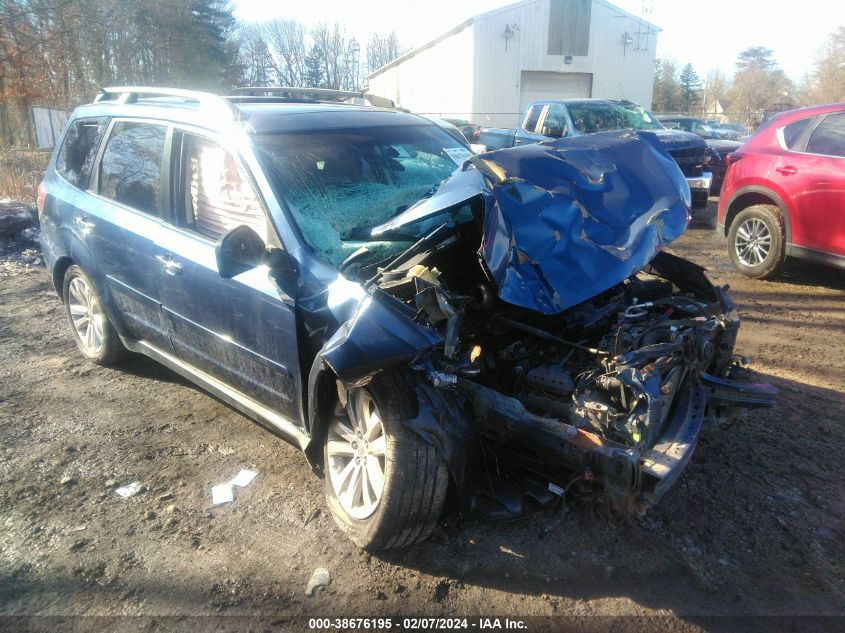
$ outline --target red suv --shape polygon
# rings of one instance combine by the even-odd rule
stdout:
[[[723,236],[727,235],[730,257],[739,272],[755,278],[770,278],[780,271],[787,255],[845,267],[845,103],[800,109],[783,113],[766,124],[741,147],[726,158],[728,166],[719,202],[717,231]]]

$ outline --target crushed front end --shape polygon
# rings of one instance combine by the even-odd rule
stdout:
[[[508,482],[505,487],[537,499],[562,494],[573,485],[601,493],[613,507],[627,511],[642,510],[668,490],[688,462],[707,420],[726,421],[742,408],[772,406],[775,388],[734,381],[738,369],[733,354],[740,318],[726,289],[711,285],[702,268],[663,250],[664,245],[683,233],[689,219],[689,191],[681,171],[654,137],[622,131],[492,152],[474,158],[429,198],[371,232],[381,240],[399,239],[412,245],[390,258],[375,262],[360,258],[345,272],[369,281],[375,292],[401,304],[418,324],[437,332],[439,340],[417,355],[409,365],[422,381],[466,406],[449,409],[468,416],[469,432],[457,442],[429,432],[425,438],[443,448],[450,463],[475,464],[480,473],[466,477],[453,472],[457,481],[475,482],[474,494],[502,500],[491,481]],[[454,460],[456,443],[478,453],[471,459]],[[510,514],[520,510],[520,503],[502,502]]]

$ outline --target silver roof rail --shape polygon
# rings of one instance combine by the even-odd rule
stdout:
[[[250,86],[235,88],[231,91],[233,96],[263,96],[298,97],[302,98],[313,97],[323,100],[336,102],[342,99],[359,99],[365,101],[374,106],[391,108],[395,108],[395,103],[389,99],[361,91],[352,91],[321,88],[281,86]]]
[[[207,92],[182,89],[144,86],[122,86],[101,88],[93,103],[112,102],[122,104],[136,103],[141,95],[154,97],[163,96],[176,97],[196,102],[201,110],[205,110],[216,115],[226,116],[235,122],[241,118],[241,112],[233,103],[221,96]]]

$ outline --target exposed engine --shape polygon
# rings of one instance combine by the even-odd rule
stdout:
[[[733,307],[725,304],[722,292],[708,283],[697,267],[670,255],[660,253],[650,267],[588,301],[552,317],[501,302],[478,262],[436,257],[383,273],[379,286],[416,308],[417,318],[439,328],[445,343],[432,360],[431,377],[439,384],[460,376],[517,399],[533,414],[583,428],[628,446],[652,446],[664,429],[676,394],[690,376],[705,370],[722,374],[728,365],[735,332],[724,316]],[[444,270],[428,264],[435,258]]]

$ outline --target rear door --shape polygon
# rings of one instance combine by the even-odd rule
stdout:
[[[159,256],[168,261],[163,283],[163,312],[175,351],[181,360],[215,377],[251,399],[298,424],[300,419],[301,388],[294,299],[296,276],[276,274],[264,265],[228,279],[219,276],[215,254],[216,241],[229,230],[244,225],[251,227],[270,245],[280,246],[262,200],[246,170],[234,154],[201,133],[177,128],[173,138],[172,165],[174,222],[159,244]]]
[[[104,278],[107,291],[105,299],[119,320],[118,327],[125,337],[146,341],[163,350],[170,350],[169,339],[161,318],[160,285],[163,262],[158,259],[155,244],[162,232],[169,203],[167,171],[163,168],[172,133],[168,125],[143,120],[115,119],[111,123],[90,182],[91,204],[77,211],[74,223],[82,233],[94,257],[96,268]]]
[[[777,180],[789,196],[788,206],[792,212],[791,222],[793,243],[817,250],[838,255],[845,255],[845,111],[827,115],[814,122],[803,132],[793,151],[783,152],[776,161],[772,178]],[[790,126],[783,129],[784,137]]]

